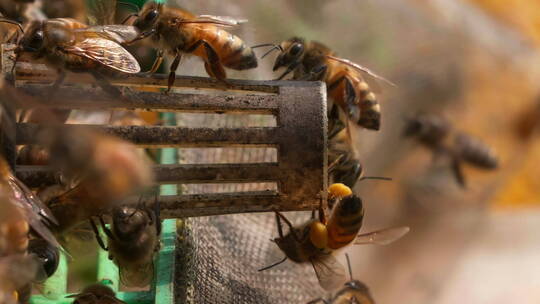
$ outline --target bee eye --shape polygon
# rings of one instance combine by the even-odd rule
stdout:
[[[158,10],[153,10],[149,12],[145,17],[145,21],[150,22],[155,20],[159,14]]]
[[[291,48],[290,51],[289,51],[291,55],[295,56],[299,55],[302,50],[303,50],[303,45],[299,43],[295,43]]]
[[[39,49],[42,46],[44,38],[43,35],[43,31],[36,31],[31,37],[31,38],[28,44],[29,47],[35,50]]]

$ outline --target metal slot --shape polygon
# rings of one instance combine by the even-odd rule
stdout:
[[[325,196],[327,185],[327,154],[326,90],[323,83],[317,82],[263,81],[230,80],[228,85],[213,79],[177,76],[174,87],[202,90],[200,94],[178,92],[167,95],[160,93],[138,91],[132,88],[166,87],[167,75],[156,75],[151,77],[133,76],[110,81],[115,85],[132,87],[123,99],[114,99],[99,88],[88,87],[94,80],[86,75],[67,76],[67,82],[55,94],[54,100],[30,107],[35,108],[86,109],[141,109],[152,111],[203,113],[264,114],[276,116],[277,127],[204,128],[149,126],[121,126],[95,125],[89,126],[128,140],[141,147],[180,147],[184,148],[235,147],[272,147],[277,149],[277,161],[264,163],[191,164],[165,165],[155,165],[157,184],[276,183],[277,190],[223,193],[189,194],[159,197],[164,218],[248,212],[307,210],[315,208]],[[16,85],[30,95],[41,95],[47,88],[44,83],[53,83],[54,73],[32,64],[24,63],[15,69]],[[10,140],[4,140],[4,150],[10,151],[14,145],[25,145],[34,143],[36,134],[40,127],[36,124],[19,123],[0,134]],[[16,175],[31,187],[54,183],[56,174],[46,167],[26,166],[16,166]],[[5,51],[2,55],[2,71],[9,74],[11,66]],[[77,128],[81,125],[65,125],[66,128]],[[12,152],[8,157],[8,161],[14,161]],[[28,105],[14,105],[20,108]]]

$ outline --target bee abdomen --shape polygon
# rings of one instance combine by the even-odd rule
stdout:
[[[498,167],[498,158],[493,149],[484,143],[477,139],[473,137],[469,136],[465,134],[460,134],[456,136],[455,143],[458,151],[459,156],[466,162],[481,168],[490,169],[494,169]]]
[[[221,39],[227,39],[222,48],[223,50],[223,56],[222,60],[224,65],[229,68],[237,70],[242,70],[256,68],[258,65],[256,56],[252,49],[245,44],[245,42],[238,37],[229,33],[219,35],[225,37]]]
[[[370,92],[361,100],[360,105],[360,116],[357,124],[367,129],[376,130],[380,130],[381,115],[380,110],[380,106],[374,94]]]
[[[363,217],[363,208],[361,199],[355,195],[351,195],[342,199],[334,208],[331,218],[330,218],[327,226],[329,238],[328,239],[328,247],[332,249],[337,249],[345,246],[354,240],[362,225]]]

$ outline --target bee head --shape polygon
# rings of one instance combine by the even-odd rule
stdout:
[[[122,239],[128,239],[137,236],[148,224],[148,219],[144,211],[139,210],[141,209],[126,206],[122,206],[114,209],[112,214],[113,220],[113,227],[115,235]]]
[[[39,52],[44,46],[44,38],[43,23],[35,21],[31,24],[24,34],[21,40],[17,49],[18,52]]]
[[[162,4],[158,3],[152,1],[146,4],[142,9],[137,18],[133,24],[137,28],[142,31],[148,30],[154,27],[162,11]]]
[[[285,41],[281,45],[282,53],[278,55],[274,64],[273,72],[282,67],[288,67],[299,62],[304,54],[305,48],[304,49],[305,41],[301,38],[295,37]]]
[[[34,254],[38,261],[38,263],[42,268],[44,273],[39,275],[38,280],[44,280],[49,277],[53,275],[58,267],[60,257],[58,248],[54,247],[50,243],[43,239],[36,238],[29,241],[28,250],[28,254]]]

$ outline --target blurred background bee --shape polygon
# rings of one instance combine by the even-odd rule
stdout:
[[[116,296],[113,290],[109,287],[105,285],[101,284],[93,284],[86,287],[79,293],[68,296],[70,298],[75,298],[72,304],[126,304],[126,302],[119,300]]]
[[[296,228],[281,212],[276,212],[276,220],[279,237],[273,240],[287,256],[279,262],[258,270],[263,271],[280,264],[289,259],[296,263],[302,263],[311,262],[320,284],[325,290],[333,290],[345,282],[345,271],[343,267],[337,260],[333,254],[335,250],[340,249],[351,243],[358,244],[388,244],[400,238],[409,231],[409,227],[402,227],[386,229],[358,235],[362,224],[364,213],[361,199],[352,193],[351,189],[342,184],[334,184],[329,187],[329,198],[336,201],[331,211],[330,219],[326,220],[325,211],[321,205],[319,212],[319,219],[315,219],[314,212],[311,219]],[[283,233],[282,219],[289,228],[288,234]]]
[[[222,29],[222,27],[231,27],[246,21],[238,20],[228,17],[204,15],[197,16],[184,10],[163,5],[152,1],[147,3],[141,10],[133,24],[141,31],[140,39],[151,36],[154,43],[160,46],[158,57],[150,72],[155,72],[161,63],[164,51],[168,52],[174,59],[170,67],[168,86],[169,91],[174,81],[176,71],[184,54],[190,54],[201,58],[205,63],[205,69],[207,74],[224,82],[227,77],[224,67],[239,70],[257,68],[257,59],[252,49],[240,38]]]
[[[324,81],[327,86],[328,96],[345,114],[346,121],[352,120],[356,124],[364,128],[372,130],[380,130],[380,107],[375,95],[362,75],[364,73],[378,80],[382,80],[392,85],[389,81],[375,74],[368,69],[346,59],[340,58],[328,47],[319,42],[306,40],[298,37],[293,37],[272,48],[265,56],[275,49],[282,52],[277,56],[273,68],[274,72],[283,67],[287,69],[278,79],[282,79],[290,73],[294,72],[292,79],[299,80]],[[258,45],[265,46],[269,44]]]
[[[134,287],[144,287],[151,283],[154,277],[154,254],[159,251],[160,245],[159,236],[161,232],[161,222],[159,216],[159,206],[156,199],[155,207],[153,210],[148,207],[140,205],[136,207],[124,206],[115,207],[112,212],[112,223],[110,229],[106,227],[102,218],[100,217],[101,226],[107,236],[107,247],[101,239],[95,223],[91,221],[98,242],[103,249],[109,252],[109,258],[119,267],[120,280],[125,286]]]
[[[358,280],[353,279],[351,266],[349,256],[348,254],[345,254],[347,262],[349,272],[350,280],[346,282],[344,287],[337,292],[334,296],[329,299],[319,298],[313,300],[307,303],[308,304],[324,303],[325,304],[353,304],[351,303],[360,304],[374,304],[375,302],[370,292],[368,287],[362,282]]]
[[[461,167],[462,162],[469,164],[477,168],[488,170],[493,170],[499,168],[499,162],[496,154],[493,148],[484,143],[479,139],[465,133],[454,130],[449,122],[442,117],[430,114],[422,114],[411,118],[407,122],[403,134],[406,137],[414,137],[418,142],[432,150],[435,158],[442,156],[446,156],[450,159],[452,172],[456,180],[461,187],[466,187],[466,180]]]
[[[82,128],[69,131],[59,127],[51,132],[45,132],[43,140],[51,155],[50,164],[60,173],[60,182],[64,187],[53,186],[52,191],[45,187],[40,194],[47,197],[49,206],[58,219],[59,225],[55,230],[60,233],[65,232],[86,221],[92,216],[98,216],[108,211],[131,195],[144,190],[153,183],[153,172],[150,166],[151,163],[144,153],[130,143],[112,136],[103,134]],[[51,193],[44,194],[47,190]]]

